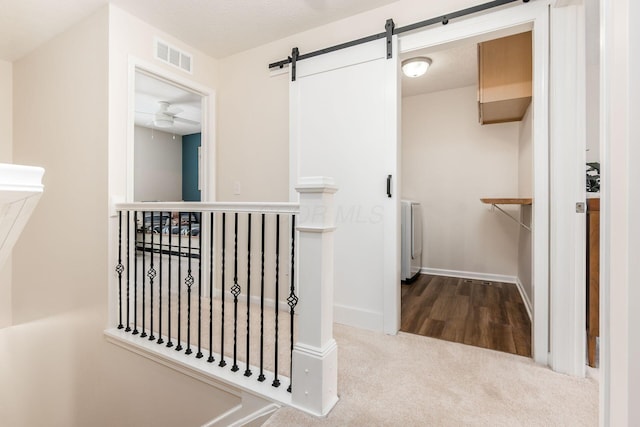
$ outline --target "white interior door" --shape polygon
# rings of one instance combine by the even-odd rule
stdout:
[[[396,334],[399,325],[399,200],[397,192],[398,158],[398,102],[397,53],[390,59],[386,59],[386,40],[379,40],[297,62],[296,79],[290,86],[291,171],[290,178],[292,201],[297,197],[293,188],[301,176],[325,176],[334,178],[339,190],[335,195],[336,217],[335,248],[335,320],[340,323]],[[387,178],[391,175],[390,196],[387,192]]]

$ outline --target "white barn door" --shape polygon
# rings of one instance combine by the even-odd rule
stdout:
[[[296,79],[290,83],[290,183],[292,200],[296,200],[295,186],[299,177],[314,176],[332,177],[339,189],[335,196],[336,217],[335,248],[335,320],[340,323],[395,334],[399,327],[399,227],[398,160],[398,80],[397,43],[394,36],[393,58],[387,59],[386,40],[382,39],[297,62]]]

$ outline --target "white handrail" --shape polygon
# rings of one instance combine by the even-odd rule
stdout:
[[[39,199],[43,191],[42,179],[45,169],[38,167],[0,163],[0,266],[1,268],[11,252]]]
[[[117,236],[112,247],[116,274],[112,274],[111,325],[118,324],[106,332],[109,340],[157,361],[213,382],[231,386],[281,404],[290,405],[317,416],[325,416],[337,402],[337,346],[333,336],[333,293],[334,223],[333,194],[337,189],[331,179],[320,177],[301,178],[297,190],[300,194],[300,203],[278,202],[160,202],[114,203],[111,210],[117,212]],[[246,358],[236,359],[236,329],[238,300],[244,298],[243,306],[247,313],[244,319],[257,318],[249,313],[254,293],[250,292],[250,271],[254,265],[248,256],[257,249],[250,245],[249,225],[258,218],[243,218],[244,227],[238,227],[238,220],[231,220],[221,227],[214,213],[282,214],[293,216],[282,221],[271,221],[270,231],[262,231],[262,242],[271,239],[270,249],[263,246],[260,253],[281,254],[269,258],[267,268],[275,271],[275,277],[266,272],[263,260],[261,279],[269,275],[268,289],[259,291],[261,305],[275,293],[273,318],[264,319],[274,323],[275,336],[251,327],[253,335],[260,335],[260,352],[264,347],[262,338],[282,343],[286,352],[291,353],[289,379],[278,368],[279,352],[275,357],[273,372],[260,358],[260,367],[249,364],[251,351],[249,344],[250,330],[247,321]],[[188,250],[182,242],[183,235],[168,248],[166,236],[171,238],[172,233],[141,233],[139,224],[131,223],[131,212],[198,212],[210,215],[213,224],[200,235],[188,240]],[[218,337],[212,327],[217,310],[213,303],[218,291],[223,298],[230,293],[234,296],[233,305],[234,370],[230,365],[208,363],[224,359],[222,345],[225,341],[223,333],[230,330],[231,324],[216,326],[222,328]],[[165,331],[168,342],[185,343],[190,355],[192,344],[195,350],[195,336],[190,334],[195,326],[191,321],[192,298],[197,298],[197,345],[198,351],[209,349],[211,360],[186,357],[175,348],[153,345],[151,338],[162,337]],[[217,257],[218,248],[224,248],[233,242],[235,253],[239,234],[242,246],[246,245],[247,275],[231,282],[230,262],[237,263],[237,254]],[[154,323],[154,314],[171,313],[175,307],[179,312],[186,303],[187,319],[178,315],[178,337],[171,336],[173,328],[162,329],[165,324],[159,317]],[[200,332],[207,332],[206,320],[201,315],[209,316],[209,343],[201,347]],[[229,232],[227,239],[209,238],[209,233],[219,229]],[[192,255],[201,249],[206,254],[197,260],[192,273]],[[220,341],[220,355],[213,351],[213,338]],[[151,331],[150,339],[141,340],[146,334],[137,334],[140,325],[143,331]],[[220,299],[221,319],[225,318],[225,299]],[[201,311],[201,298],[208,298],[209,308]],[[168,269],[172,262],[178,265],[178,275]],[[186,342],[180,334],[186,321]],[[179,267],[184,260],[189,264],[181,272]],[[278,325],[290,325],[290,330],[280,329]],[[169,298],[164,306],[161,298],[163,294]],[[140,305],[144,310],[140,317],[136,310]],[[170,297],[177,292],[178,304]],[[259,369],[263,377],[252,376]],[[193,284],[198,297],[191,294]],[[278,307],[286,301],[285,311]],[[142,276],[142,294],[138,280]],[[179,257],[172,256],[172,251],[178,251]],[[151,309],[147,318],[144,307]],[[246,367],[244,376],[239,368]],[[278,313],[286,318],[279,321]],[[209,288],[200,288],[204,282]],[[266,377],[274,379],[263,382]]]
[[[3,193],[3,198],[0,200],[7,203],[22,199],[31,195],[43,192],[42,177],[43,179],[44,169],[40,167],[28,166],[0,163],[0,189]]]
[[[250,213],[268,213],[295,214],[299,213],[300,209],[299,204],[286,202],[138,202],[134,203],[119,203],[115,205],[116,211],[169,211],[192,212],[227,212]]]

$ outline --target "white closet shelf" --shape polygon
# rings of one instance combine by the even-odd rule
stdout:
[[[526,205],[532,205],[532,198],[480,198],[481,202],[483,203],[492,205],[492,208],[495,208],[516,222],[521,226],[531,232],[531,228],[504,210],[498,205],[517,205],[521,206]]]

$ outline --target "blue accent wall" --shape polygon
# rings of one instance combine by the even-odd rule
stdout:
[[[201,193],[198,189],[198,149],[201,145],[201,133],[195,133],[197,134],[186,135],[182,137],[182,199],[185,201],[201,201]]]

